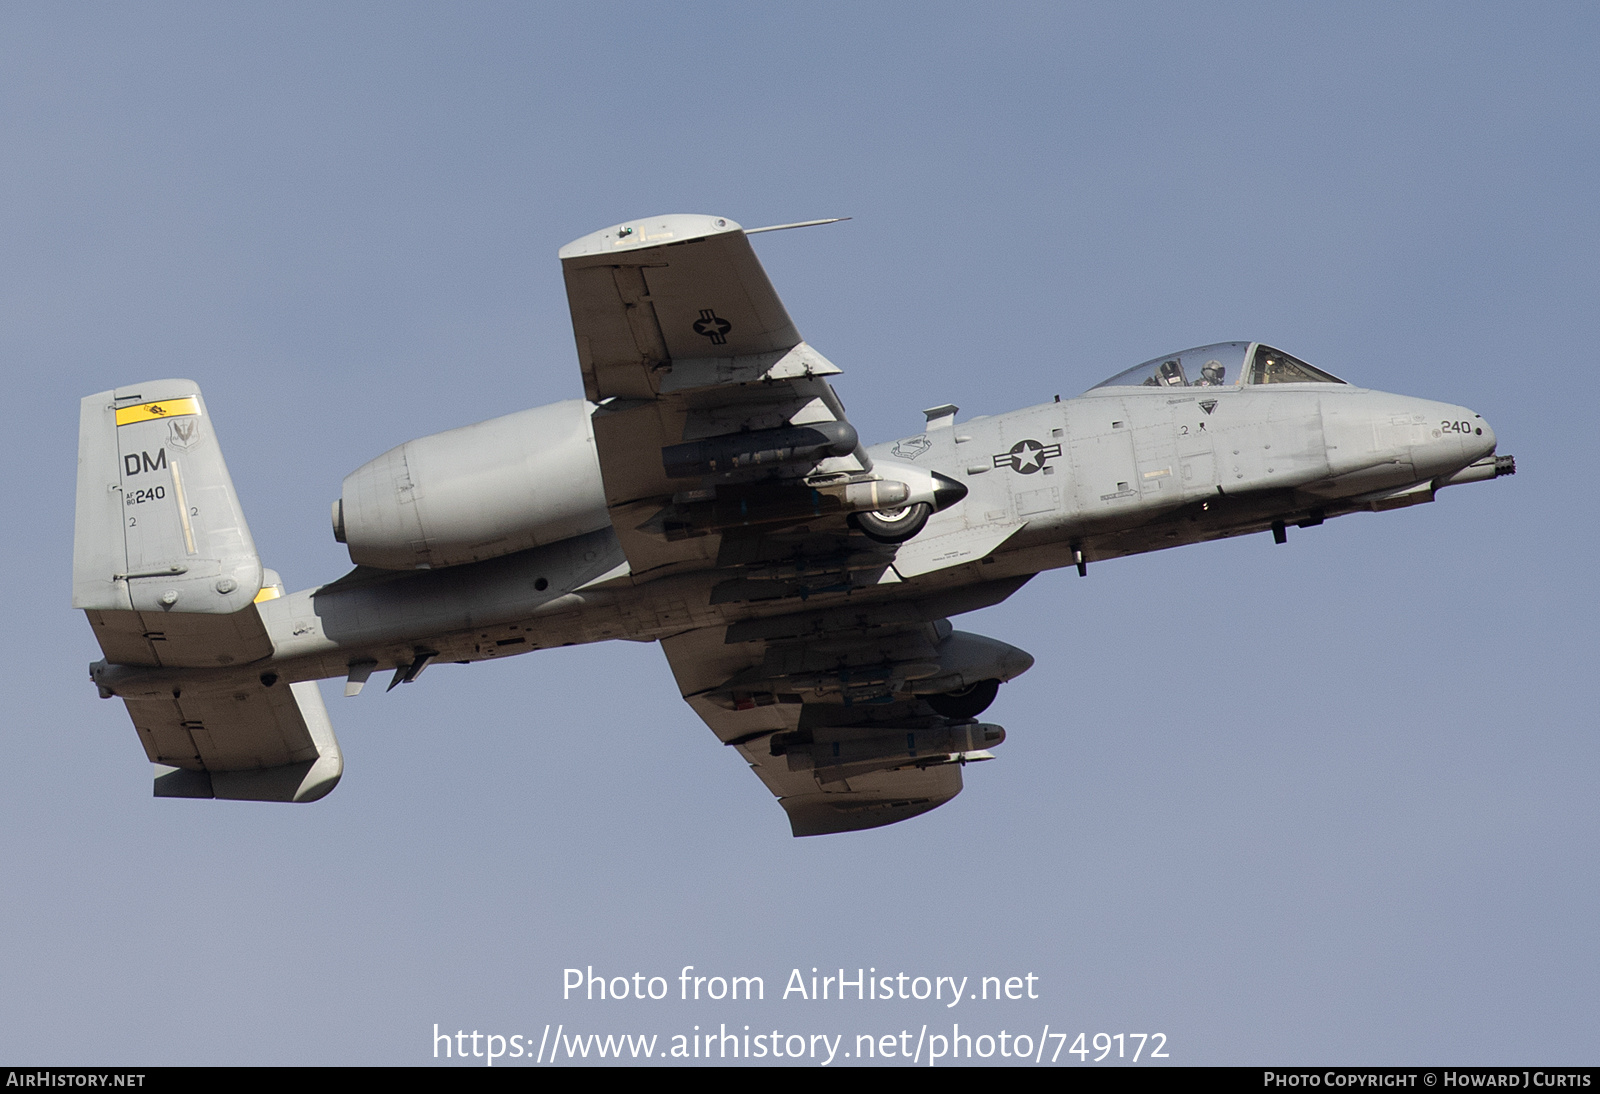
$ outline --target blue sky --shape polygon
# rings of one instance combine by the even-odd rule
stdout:
[[[803,1032],[893,1032],[953,1018],[932,1004],[581,1004],[560,999],[562,969],[763,974],[772,994],[795,967],[1039,977],[1040,998],[964,1014],[975,1028],[1165,1032],[1174,1063],[1593,1063],[1597,1054],[1595,635],[1594,352],[1599,16],[1587,5],[628,5],[7,5],[0,27],[0,356],[14,405],[4,675],[8,755],[0,781],[0,1057],[23,1063],[429,1063],[432,1026],[535,1035],[547,1023],[601,1032],[753,1024]],[[1039,576],[1006,604],[959,620],[1038,658],[989,711],[1010,738],[949,807],[880,832],[796,841],[767,793],[680,702],[658,648],[628,643],[542,652],[503,664],[437,668],[406,690],[327,699],[348,763],[338,791],[313,807],[152,800],[144,756],[121,705],[98,701],[84,669],[100,652],[68,601],[77,399],[116,384],[180,375],[201,383],[262,555],[296,588],[333,579],[349,564],[326,522],[344,474],[405,439],[581,393],[555,249],[597,227],[656,212],[714,212],[750,225],[849,215],[849,224],[759,237],[756,247],[804,336],[845,370],[836,385],[867,440],[915,433],[923,406],[957,402],[965,418],[1064,397],[1162,351],[1229,339],[1262,339],[1364,386],[1463,403],[1489,418],[1520,474],[1391,514],[1348,516],[1275,545],[1264,535]]]

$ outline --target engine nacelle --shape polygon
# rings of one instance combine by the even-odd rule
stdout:
[[[365,464],[343,480],[341,498],[333,504],[334,537],[347,545],[353,563],[387,569],[440,568],[497,557],[608,527],[609,519],[594,441],[589,404],[575,400],[539,407],[410,441]]]

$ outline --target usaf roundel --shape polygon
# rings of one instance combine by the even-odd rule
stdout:
[[[992,458],[995,468],[1008,467],[1021,474],[1032,474],[1041,471],[1049,459],[1061,456],[1062,449],[1060,444],[1052,444],[1047,446],[1036,440],[1030,438],[1019,441],[1006,453],[994,455]]]
[[[700,309],[700,318],[691,325],[696,333],[706,337],[715,345],[722,345],[726,343],[726,336],[732,329],[732,324],[726,319],[716,315],[714,309]]]

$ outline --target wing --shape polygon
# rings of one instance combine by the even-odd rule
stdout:
[[[1004,599],[1027,579],[1012,579],[909,602],[816,610],[684,632],[661,642],[684,698],[724,743],[736,749],[786,810],[795,837],[880,827],[916,816],[948,802],[962,790],[962,767],[1005,739],[1004,729],[960,714],[940,714],[926,699],[1017,675],[1033,663],[1029,655],[999,642],[953,631],[940,612],[968,610]]]
[[[840,371],[802,340],[738,225],[723,218],[682,215],[621,224],[575,241],[560,252],[587,398],[596,403],[594,436],[611,519],[636,583],[687,570],[718,568],[727,572],[709,591],[711,604],[810,598],[898,580],[975,559],[999,542],[990,532],[895,550],[911,535],[851,534],[846,519],[851,513],[894,511],[906,519],[947,508],[967,493],[962,485],[919,467],[886,458],[875,468],[825,378]],[[1026,580],[1014,578],[908,600],[860,602],[689,631],[662,641],[684,697],[725,743],[737,749],[784,806],[796,836],[878,827],[936,808],[961,791],[961,765],[1004,737],[1003,731],[959,712],[940,714],[927,699],[1020,673],[1032,659],[1004,644],[953,632],[944,616],[996,603]]]
[[[846,507],[872,501],[872,465],[825,377],[840,371],[803,341],[757,259],[741,226],[724,218],[675,214],[619,225],[581,238],[560,251],[586,396],[600,405],[592,420],[609,509],[636,581],[714,565],[725,533],[733,529],[774,529],[831,519],[842,532]],[[885,493],[882,504],[893,504],[900,495]]]

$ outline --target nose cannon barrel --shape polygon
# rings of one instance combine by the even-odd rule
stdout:
[[[1447,486],[1488,480],[1516,474],[1515,456],[1503,456],[1489,455],[1448,476],[1442,477],[1434,482],[1435,489]]]

